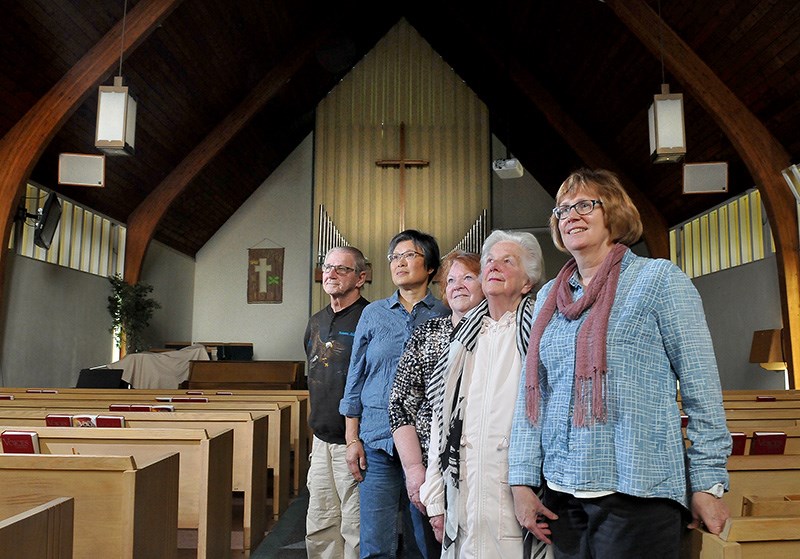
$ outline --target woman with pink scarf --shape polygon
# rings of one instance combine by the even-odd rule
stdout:
[[[536,299],[531,336],[514,417],[509,455],[509,477],[517,520],[542,542],[550,543],[554,558],[622,557],[627,558],[678,558],[683,528],[704,524],[711,533],[719,533],[730,513],[721,498],[729,483],[726,465],[731,443],[726,425],[714,352],[699,295],[688,277],[669,261],[638,257],[628,247],[638,241],[643,228],[638,212],[613,172],[581,169],[569,176],[559,189],[550,223],[554,245],[572,256],[556,278],[543,287]],[[679,381],[684,413],[690,417],[686,435],[693,443],[686,449],[676,397]],[[543,489],[541,501],[533,488]]]

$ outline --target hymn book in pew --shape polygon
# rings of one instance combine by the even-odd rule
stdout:
[[[745,451],[746,443],[746,437],[745,433],[739,432],[732,432],[730,433],[732,440],[732,450],[731,455],[744,455]]]
[[[40,447],[38,437],[38,432],[22,431],[4,430],[0,436],[2,444],[3,453],[10,454],[40,454]]]
[[[112,428],[118,428],[125,427],[125,420],[124,416],[110,415],[82,414],[77,414],[72,416],[72,427],[89,427]]]
[[[147,412],[174,412],[175,410],[174,406],[166,404],[155,405],[141,404],[110,404],[108,407],[109,411],[124,411]]]
[[[72,427],[72,415],[64,414],[48,414],[45,418],[45,425],[53,427]]]
[[[750,455],[767,454],[784,454],[787,438],[786,432],[763,432],[755,431],[753,435],[750,448]]]

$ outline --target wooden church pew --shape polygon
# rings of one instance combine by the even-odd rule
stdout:
[[[226,400],[201,403],[188,403],[184,402],[164,403],[174,407],[175,413],[182,413],[187,411],[200,412],[231,411],[249,411],[266,413],[269,417],[268,427],[267,466],[273,473],[273,513],[276,518],[286,510],[291,481],[290,473],[291,415],[291,406],[285,403],[273,402],[239,402]],[[0,408],[19,409],[50,409],[56,414],[58,410],[69,409],[80,409],[90,413],[108,413],[108,406],[112,403],[132,403],[103,397],[87,399],[75,399],[58,393],[54,398],[16,398],[12,400],[0,400]],[[163,403],[152,400],[151,404]]]
[[[762,401],[750,400],[735,400],[723,402],[723,407],[726,411],[731,410],[766,410],[789,409],[800,410],[800,400],[794,399],[790,400]]]
[[[772,430],[778,430],[784,427],[791,427],[800,424],[800,409],[785,408],[781,409],[725,409],[726,423],[731,431],[741,430],[741,427],[748,425],[758,426],[761,428]]]
[[[776,401],[796,400],[800,400],[800,390],[788,390],[778,389],[776,390],[723,390],[722,393],[723,402],[738,401],[755,401],[759,397],[775,398]],[[678,401],[680,401],[680,394],[678,394]]]
[[[252,402],[226,402],[188,403],[179,402],[167,404],[174,407],[175,413],[191,412],[242,411],[262,412],[269,416],[267,438],[267,468],[273,471],[273,514],[276,519],[288,506],[288,498],[290,486],[290,442],[291,408],[288,404]],[[49,399],[26,399],[0,400],[0,409],[47,409],[57,414],[60,410],[81,410],[87,413],[112,413],[107,410],[110,403],[126,403],[115,400],[97,399],[71,399],[64,397]]]
[[[795,421],[800,420],[800,408],[796,409],[792,408],[782,408],[780,409],[725,409],[725,416],[727,421],[744,419],[753,421],[770,420],[791,420]]]
[[[225,559],[230,558],[232,509],[231,478],[233,447],[233,431],[227,430],[211,436],[203,429],[80,428],[66,427],[0,426],[0,431],[20,429],[38,432],[42,454],[77,454],[123,456],[131,456],[138,462],[149,462],[167,452],[179,452],[180,458],[178,513],[178,529],[197,530],[198,559]]]
[[[800,494],[800,455],[759,455],[729,456],[727,467],[730,478],[730,489],[723,497],[733,516],[741,516],[745,495],[772,494]]]
[[[754,432],[759,431],[777,431],[785,433],[787,436],[784,454],[800,455],[800,426],[795,425],[791,426],[785,426],[777,428],[764,428],[754,425],[743,424],[733,431],[745,433],[746,439],[744,452],[745,456],[750,454],[750,448]]]
[[[204,429],[211,435],[231,429],[233,433],[233,449],[232,490],[243,492],[244,500],[243,523],[245,551],[255,549],[262,540],[267,527],[266,506],[267,469],[266,454],[268,418],[264,413],[244,412],[183,412],[112,412],[126,418],[126,423],[130,428],[147,429],[173,429],[177,428]],[[24,426],[45,426],[45,416],[53,410],[43,409],[12,409],[0,407],[0,424],[13,425],[15,429]],[[86,413],[86,409],[60,409],[60,413]]]
[[[714,535],[704,530],[695,529],[685,536],[681,555],[681,559],[795,559],[800,556],[800,523],[797,518],[768,518],[748,517],[748,518],[729,518],[727,529],[729,534]]]
[[[207,390],[216,389],[263,389],[267,388],[288,389],[300,389],[305,388],[305,361],[254,360],[250,361],[191,361],[188,382],[188,388],[193,389]]]
[[[294,465],[293,471],[292,488],[296,496],[305,486],[309,465],[310,435],[308,426],[309,404],[308,390],[237,390],[228,395],[218,395],[214,389],[197,396],[206,398],[214,402],[228,402],[239,401],[285,403],[291,406],[291,417],[290,430],[292,439],[291,446]],[[161,396],[189,396],[186,390],[138,389],[127,390],[123,389],[58,388],[58,394],[40,393],[28,393],[26,388],[14,388],[0,389],[5,390],[19,400],[82,399],[112,398],[116,401],[121,398],[131,401],[149,401]]]
[[[0,454],[0,502],[11,502],[24,506],[35,506],[57,495],[74,498],[73,559],[177,559],[177,538],[179,459],[178,453],[170,453],[150,462],[137,462],[130,456],[46,455]]]
[[[730,490],[723,497],[732,515],[719,538],[702,529],[693,529],[682,540],[681,559],[760,559],[768,557],[772,559],[793,558],[800,556],[800,523],[797,518],[785,519],[781,517],[742,517],[747,510],[743,505],[746,496],[762,494],[800,494],[800,456],[794,455],[729,456],[727,468],[730,476]]]
[[[10,503],[0,502],[0,559],[71,559],[73,555],[74,501],[71,497],[61,497],[19,512],[9,512],[9,508],[15,510],[19,508]]]
[[[758,397],[773,397],[777,400],[800,400],[800,390],[722,390],[723,401],[747,400],[746,401],[754,400]]]
[[[682,551],[683,559],[714,559],[718,558],[753,559],[769,558],[786,559],[800,557],[800,500],[788,500],[792,498],[800,499],[800,496],[773,495],[761,497],[749,495],[744,498],[746,506],[742,509],[743,516],[729,519],[720,535],[715,537],[703,529],[694,529],[685,540]]]
[[[740,431],[745,428],[757,428],[760,430],[783,430],[787,428],[792,428],[800,425],[800,420],[788,419],[750,419],[744,418],[742,419],[727,419],[726,423],[730,431]]]

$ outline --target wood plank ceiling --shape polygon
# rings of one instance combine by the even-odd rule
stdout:
[[[313,128],[315,106],[400,17],[405,17],[489,106],[493,133],[506,143],[527,169],[552,193],[581,160],[551,125],[520,85],[534,78],[654,204],[671,226],[727,199],[722,195],[681,195],[681,165],[649,163],[646,112],[663,79],[660,58],[647,50],[603,2],[596,0],[531,1],[503,0],[481,5],[445,0],[389,2],[340,1],[336,2],[240,0],[233,2],[194,0],[183,2],[142,45],[123,61],[122,74],[139,104],[135,157],[107,157],[107,187],[99,190],[56,185],[57,156],[62,152],[97,153],[93,145],[97,98],[93,92],[65,124],[34,168],[32,179],[121,222],[238,105],[268,72],[289,62],[286,57],[323,31],[329,40],[295,74],[171,206],[157,229],[156,239],[192,257]],[[800,6],[795,0],[742,0],[719,2],[680,0],[646,1],[765,125],[797,162],[800,148]],[[0,22],[0,138],[123,16],[123,0],[16,0],[3,4]],[[726,137],[697,101],[665,71],[672,90],[685,93],[688,162],[727,161],[730,166],[730,192],[736,194],[754,186],[753,178]],[[139,2],[128,0],[128,12]]]

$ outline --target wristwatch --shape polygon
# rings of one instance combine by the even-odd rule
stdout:
[[[718,499],[722,498],[724,494],[724,485],[721,483],[715,483],[711,488],[701,491],[707,493],[713,496]]]

